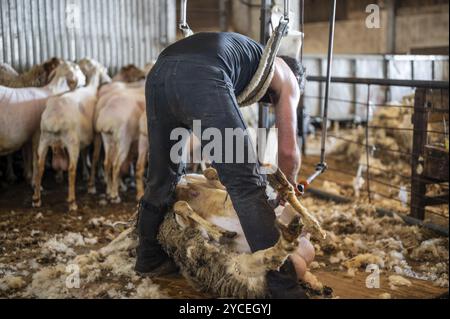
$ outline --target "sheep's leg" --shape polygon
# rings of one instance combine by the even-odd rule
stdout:
[[[37,155],[38,160],[36,172],[34,174],[35,178],[34,185],[34,189],[33,200],[32,207],[38,208],[42,206],[41,197],[41,186],[43,174],[44,174],[46,157],[48,152],[49,146],[48,140],[41,139],[40,143],[38,148]]]
[[[114,147],[112,139],[112,137],[106,134],[102,134],[103,142],[105,151],[104,166],[104,175],[106,186],[106,194],[108,198],[111,198],[112,180],[111,176],[112,168],[112,160],[114,152]]]
[[[185,220],[190,220],[195,223],[207,232],[208,236],[213,240],[220,243],[223,243],[232,239],[237,235],[235,232],[231,232],[224,229],[206,220],[195,212],[186,201],[178,201],[174,206],[174,212]]]
[[[38,149],[40,145],[41,135],[41,133],[39,129],[33,136],[31,146],[31,160],[32,158],[31,167],[32,171],[31,172],[31,184],[32,188],[34,186],[35,188],[35,182],[38,169]]]
[[[124,139],[119,145],[118,150],[115,157],[113,162],[112,173],[112,179],[111,202],[114,203],[120,203],[121,199],[119,193],[119,187],[121,183],[121,168],[123,164],[127,158],[130,150],[131,145],[131,141],[127,138],[124,137]]]
[[[138,157],[136,173],[136,187],[137,191],[136,200],[139,201],[142,197],[144,194],[144,178],[145,170],[147,166],[148,158],[148,141],[144,138],[140,138],[139,142]]]
[[[78,143],[72,143],[66,146],[68,151],[69,157],[68,179],[68,183],[69,188],[67,201],[69,205],[69,211],[77,211],[78,207],[76,201],[76,178],[77,166],[80,152]]]
[[[7,158],[7,166],[6,175],[6,179],[9,183],[13,183],[18,180],[17,179],[16,175],[14,174],[13,163],[13,155],[8,155]]]
[[[135,183],[136,175],[136,169],[134,161],[135,159],[132,154],[132,151],[130,151],[129,155],[127,160],[130,162],[130,168],[129,166],[130,176],[130,186],[131,188],[135,188],[136,187]]]
[[[81,155],[82,173],[82,177],[84,182],[89,182],[89,178],[90,174],[89,175],[88,161],[88,157],[89,153],[87,148],[82,150],[80,155]]]
[[[124,193],[128,191],[128,187],[124,178],[123,179],[121,175],[120,177],[121,174],[119,169],[119,188],[120,192],[123,192]]]
[[[134,229],[131,227],[124,231],[115,239],[109,244],[106,246],[100,249],[100,254],[105,257],[115,252],[121,251],[128,250],[132,249],[138,243],[131,239]]]
[[[33,174],[33,155],[32,142],[29,142],[23,147],[22,152],[23,160],[24,164],[23,169],[23,173],[24,177],[27,182],[28,183],[33,186],[34,185]]]
[[[96,194],[96,188],[95,184],[96,178],[96,171],[100,156],[101,146],[101,135],[99,134],[95,134],[94,141],[94,148],[91,166],[91,168],[88,185],[88,193],[93,195]]]
[[[302,232],[303,226],[299,214],[292,219],[292,220],[286,227],[280,223],[277,224],[281,236],[277,243],[272,247],[265,250],[258,251],[252,254],[242,254],[237,256],[235,261],[233,264],[234,270],[247,277],[250,276],[259,276],[270,270],[278,271],[285,262],[289,256],[293,254],[297,250],[299,243],[298,239]]]
[[[268,180],[270,184],[278,193],[281,198],[290,203],[293,208],[299,213],[302,218],[302,220],[306,227],[320,237],[325,238],[327,233],[322,229],[320,224],[316,218],[311,214],[308,211],[299,201],[296,195],[293,187],[288,181],[283,173],[278,169],[276,173],[268,176]]]
[[[206,168],[203,173],[208,182],[208,184],[214,188],[224,190],[226,190],[225,186],[222,184],[221,183],[217,172],[214,168],[210,167],[211,168]]]

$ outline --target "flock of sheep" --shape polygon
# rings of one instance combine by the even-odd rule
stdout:
[[[88,180],[88,191],[92,194],[96,194],[96,185],[97,167],[100,159],[102,144],[104,149],[104,179],[107,185],[106,194],[109,200],[114,203],[120,202],[119,190],[122,173],[129,171],[131,165],[137,158],[136,173],[137,200],[143,195],[144,187],[143,180],[148,154],[147,122],[145,112],[145,77],[153,65],[149,64],[143,71],[132,65],[124,67],[114,78],[110,78],[105,67],[98,62],[91,59],[83,59],[75,63],[54,58],[20,75],[7,64],[0,65],[0,156],[7,156],[8,160],[6,176],[12,178],[14,174],[12,167],[12,154],[21,150],[24,162],[24,177],[34,187],[33,208],[42,206],[41,191],[41,183],[45,170],[48,151],[51,150],[52,168],[56,171],[56,178],[62,179],[64,170],[68,172],[68,204],[71,211],[77,210],[75,189],[78,161],[82,163],[84,177]],[[87,171],[90,158],[90,172]],[[89,156],[90,151],[93,147],[93,154]]]

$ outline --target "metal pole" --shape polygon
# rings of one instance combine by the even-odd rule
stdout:
[[[304,0],[300,0],[300,16],[299,20],[300,24],[300,31],[302,34],[302,42],[300,55],[302,65],[303,64],[304,48],[304,20],[304,8],[305,8],[304,4]]]
[[[181,8],[180,17],[181,21],[180,22],[180,26],[182,27],[186,27],[187,25],[187,0],[182,0],[180,10]]]
[[[221,31],[225,32],[228,31],[228,7],[229,3],[227,2],[230,0],[218,0],[219,2],[219,7],[220,23],[220,27]]]
[[[284,3],[284,18],[287,20],[289,20],[290,12],[290,0],[285,0]]]
[[[321,159],[320,157],[321,164],[325,164],[325,147],[327,135],[328,110],[329,102],[329,95],[331,80],[332,65],[334,44],[335,23],[336,11],[336,0],[332,0],[332,4],[329,23],[330,24],[329,29],[329,40],[328,51],[327,70],[324,106],[323,111],[323,125],[322,130],[321,153]]]
[[[370,159],[371,153],[370,155],[369,136],[369,132],[370,110],[370,90],[371,88],[370,83],[367,87],[368,90],[367,94],[366,115],[365,139],[366,145],[366,178],[367,188],[369,203],[373,202],[372,201],[370,182]]]
[[[272,0],[261,0],[261,14],[260,37],[260,43],[264,46],[266,45],[268,40],[270,37],[270,33],[271,11],[271,6]],[[259,128],[268,128],[269,124],[268,119],[269,112],[268,105],[264,104],[261,104],[259,110]]]

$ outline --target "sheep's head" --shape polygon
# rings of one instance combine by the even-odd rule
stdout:
[[[66,61],[62,61],[52,72],[50,75],[50,80],[58,80],[65,77],[68,86],[69,86],[70,90],[75,90],[75,89],[86,85],[86,78],[78,65],[72,62]]]
[[[86,58],[81,60],[80,60],[78,64],[83,72],[89,80],[90,79],[97,74],[100,78],[100,85],[103,84],[109,83],[112,81],[108,74],[106,67],[105,67],[98,62],[92,59]]]
[[[146,73],[142,70],[136,66],[132,64],[131,64],[121,68],[120,72],[112,79],[115,81],[120,81],[130,83],[139,81],[145,79]]]
[[[55,69],[63,62],[61,59],[54,57],[49,60],[45,62],[41,65],[44,70],[47,78],[48,80],[50,76]]]
[[[46,85],[51,81],[54,74],[53,71],[61,64],[62,60],[54,57],[47,61],[39,65],[34,66],[26,73],[30,74],[32,81],[32,86],[42,86]]]

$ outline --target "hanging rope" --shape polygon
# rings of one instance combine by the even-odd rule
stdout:
[[[275,66],[274,62],[280,48],[282,39],[287,33],[289,23],[289,19],[282,17],[278,26],[272,34],[265,48],[257,70],[251,81],[244,90],[238,97],[237,100],[240,106],[249,106],[259,101],[265,94],[272,80],[274,72]]]
[[[244,90],[237,98],[238,103],[242,107],[251,105],[259,101],[265,94],[270,85],[274,74],[275,66],[274,62],[280,48],[282,39],[288,33],[290,6],[290,0],[284,0],[284,13],[279,24],[269,39],[266,45],[257,70],[251,81]]]

